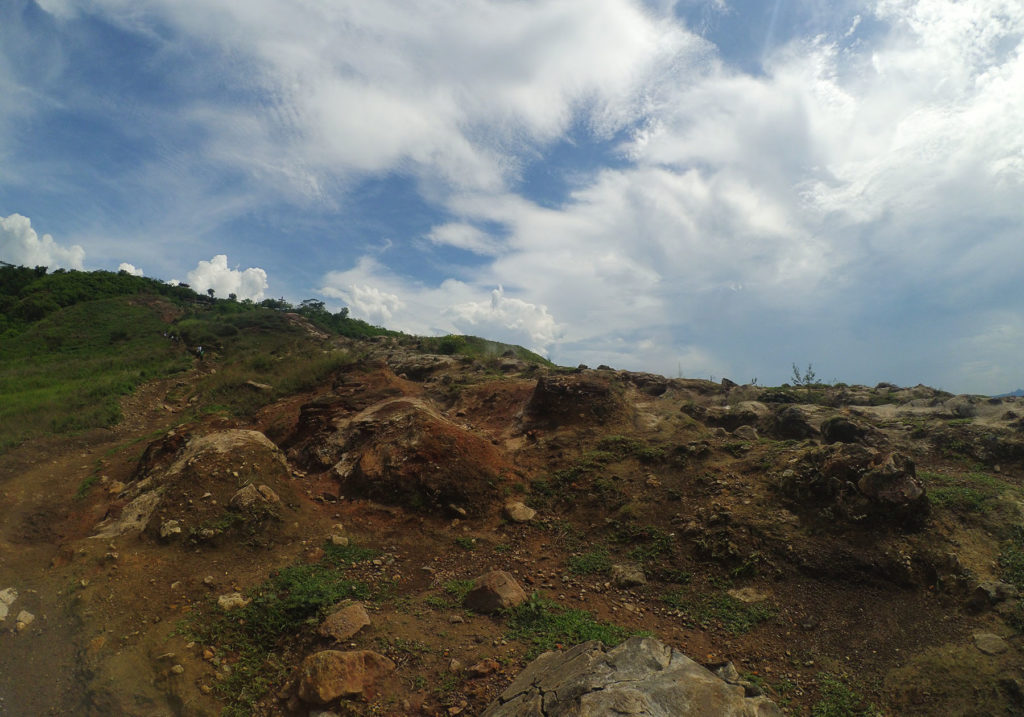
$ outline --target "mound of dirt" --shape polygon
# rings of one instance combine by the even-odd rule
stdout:
[[[133,531],[140,531],[153,538],[164,540],[208,541],[229,533],[265,538],[269,529],[280,520],[283,496],[286,503],[292,499],[289,468],[281,451],[259,431],[232,429],[191,437],[173,433],[149,447],[136,472],[136,479],[122,492],[124,503],[119,515],[97,525],[97,537],[111,537]]]
[[[310,436],[297,450],[308,454],[314,450],[341,457],[333,469],[345,495],[360,495],[382,503],[401,505],[428,512],[451,511],[458,515],[480,515],[497,510],[500,483],[513,474],[513,468],[494,445],[441,414],[424,400],[404,396],[380,402],[353,416],[336,416],[330,433]]]

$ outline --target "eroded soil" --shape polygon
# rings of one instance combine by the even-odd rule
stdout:
[[[20,595],[0,633],[0,715],[218,715],[226,704],[216,688],[237,658],[229,645],[196,643],[184,627],[222,594],[253,589],[282,567],[319,560],[325,540],[340,533],[378,555],[349,567],[349,576],[386,589],[366,603],[373,624],[348,642],[393,658],[397,671],[365,697],[337,702],[335,711],[353,714],[478,715],[525,664],[530,642],[509,638],[505,619],[466,612],[445,588],[493,569],[509,570],[527,590],[635,631],[648,631],[705,664],[730,661],[791,714],[808,714],[821,695],[824,672],[845,681],[886,714],[1022,714],[1020,637],[1011,626],[1015,601],[971,611],[966,604],[977,584],[1001,578],[997,557],[1021,519],[1023,468],[1014,445],[1019,402],[979,403],[969,420],[946,415],[942,396],[922,390],[920,399],[885,386],[863,392],[893,399],[882,405],[803,406],[811,436],[792,440],[773,433],[778,405],[758,402],[738,425],[756,427],[761,436],[743,438],[727,412],[762,393],[755,389],[610,371],[545,372],[518,362],[428,361],[425,367],[394,347],[380,347],[319,389],[275,404],[248,420],[201,414],[191,375],[150,384],[125,401],[125,421],[114,429],[34,442],[0,457],[0,589],[14,587]],[[124,509],[146,447],[173,432],[201,435],[231,428],[260,429],[284,451],[291,474],[290,494],[271,530],[202,540],[135,532],[98,540],[97,526]],[[983,475],[998,491],[976,505],[934,506],[916,521],[845,513],[832,499],[800,498],[782,489],[783,475],[824,442],[815,427],[837,414],[871,427],[874,450],[910,455],[927,490],[931,476]],[[256,714],[307,715],[288,676],[252,701]],[[310,627],[282,647],[282,657],[296,665],[305,654],[329,645]],[[645,585],[618,587],[605,569],[612,563],[639,563],[648,579]],[[985,655],[972,644],[977,631],[1004,635],[1011,649],[999,655]],[[502,504],[518,499],[538,510],[536,519],[519,525],[502,517]],[[202,475],[171,509],[184,513],[209,490]],[[475,678],[461,668],[495,659],[499,670]],[[405,412],[375,408],[399,400],[422,411],[404,423]],[[955,448],[934,440],[937,431],[967,432]],[[23,630],[13,629],[14,613],[24,608],[37,618]],[[1003,432],[1010,448],[997,448],[978,431]],[[759,607],[758,618],[744,623],[746,607]],[[749,605],[728,595],[757,596]],[[538,379],[548,384],[538,399]]]

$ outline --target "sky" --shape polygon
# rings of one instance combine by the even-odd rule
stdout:
[[[563,365],[587,364],[681,376],[779,384],[809,363],[825,382],[923,384],[958,393],[1000,393],[1024,385],[1024,5],[1011,0],[344,0],[0,0],[0,261],[57,268],[123,270],[246,298],[319,299],[360,319],[417,334],[467,333],[524,345]]]

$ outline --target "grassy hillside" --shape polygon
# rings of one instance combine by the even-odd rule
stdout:
[[[348,317],[347,309],[331,314],[319,300],[305,300],[297,307],[279,298],[256,303],[197,294],[186,286],[171,286],[158,280],[121,273],[65,271],[47,273],[44,267],[26,268],[0,263],[0,453],[33,436],[111,426],[121,419],[119,399],[145,381],[185,371],[195,366],[217,369],[203,372],[198,384],[199,410],[245,415],[281,397],[309,388],[352,359],[333,344],[331,337],[366,338],[386,336],[431,352],[489,359],[507,354],[526,361],[549,364],[545,359],[520,347],[471,337],[416,338]],[[329,338],[325,340],[296,321],[296,313]]]

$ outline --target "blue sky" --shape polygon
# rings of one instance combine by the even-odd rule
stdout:
[[[412,4],[398,0],[8,0],[0,4],[0,261],[129,271],[251,297],[319,298],[369,321],[417,333],[471,333],[530,346],[560,362],[777,384],[809,361],[826,381],[924,383],[957,392],[997,393],[1024,385],[1024,6],[1017,0],[550,0],[441,0]]]

